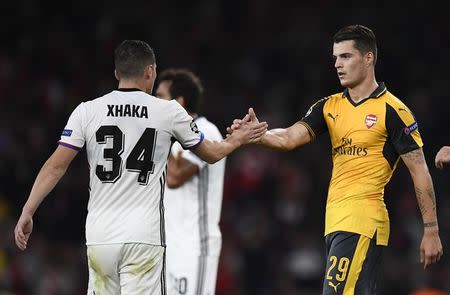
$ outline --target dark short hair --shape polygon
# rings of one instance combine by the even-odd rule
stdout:
[[[353,40],[355,48],[362,54],[365,54],[369,52],[373,52],[374,56],[374,66],[377,59],[377,48],[376,39],[375,35],[372,30],[365,26],[361,25],[350,25],[340,29],[334,36],[333,39],[334,43],[338,43],[342,41]]]
[[[200,80],[192,71],[185,69],[177,69],[171,68],[161,72],[158,76],[159,82],[165,81],[169,81],[171,82],[169,90],[172,99],[182,96],[185,101],[185,109],[190,112],[198,113],[199,111],[202,98],[204,90],[202,84]]]
[[[130,78],[138,78],[142,76],[144,68],[149,65],[155,64],[155,55],[153,49],[146,42],[138,40],[124,40],[115,50],[114,54],[115,66],[116,71],[118,72],[121,78],[129,79]]]

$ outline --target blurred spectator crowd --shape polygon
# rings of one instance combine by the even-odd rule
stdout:
[[[122,39],[143,39],[155,49],[159,70],[171,67],[187,67],[202,77],[206,89],[203,113],[224,131],[234,118],[242,117],[251,105],[261,119],[268,121],[270,127],[287,127],[302,117],[311,104],[321,97],[341,91],[331,58],[332,36],[341,26],[358,23],[371,27],[377,36],[379,51],[377,78],[414,111],[425,143],[424,150],[435,186],[444,254],[441,262],[424,271],[419,262],[419,247],[422,235],[422,225],[411,179],[402,163],[384,192],[391,219],[390,245],[385,252],[378,295],[407,295],[421,288],[434,288],[450,294],[450,261],[447,253],[450,242],[450,166],[441,172],[434,168],[434,157],[441,145],[450,145],[450,99],[447,88],[450,75],[450,28],[443,9],[426,7],[411,3],[407,13],[399,13],[381,2],[372,7],[354,6],[351,11],[340,1],[237,0],[147,1],[133,3],[113,1],[85,1],[48,3],[36,0],[20,0],[0,3],[0,31],[3,37],[0,50],[0,295],[71,295],[86,294],[87,274],[84,239],[84,222],[88,197],[88,168],[84,150],[75,160],[67,173],[36,214],[34,232],[27,250],[21,254],[14,245],[13,236],[14,225],[40,167],[53,151],[68,117],[78,103],[95,98],[115,88],[113,50]],[[320,294],[325,262],[325,251],[323,239],[324,209],[331,166],[329,139],[325,134],[314,143],[289,153],[274,152],[257,146],[245,147],[228,157],[221,224],[223,243],[217,286],[217,295],[277,294],[284,295],[311,295]]]

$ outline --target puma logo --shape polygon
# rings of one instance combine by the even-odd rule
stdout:
[[[399,111],[403,111],[408,112],[408,110],[404,108],[398,108]]]
[[[338,118],[338,114],[335,116],[333,116],[329,111],[328,116],[329,118],[330,116],[331,120],[332,118],[335,123],[337,116]]]
[[[337,293],[337,289],[340,284],[340,283],[335,284],[337,285],[332,284],[334,283],[330,281],[329,280],[328,285],[334,289],[335,293]]]

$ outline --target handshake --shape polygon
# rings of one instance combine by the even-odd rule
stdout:
[[[253,108],[249,108],[248,113],[241,119],[234,119],[231,126],[227,127],[227,131],[226,140],[238,140],[241,145],[253,143],[259,143],[262,137],[266,134],[268,126],[267,122],[259,122],[258,118],[257,118]]]

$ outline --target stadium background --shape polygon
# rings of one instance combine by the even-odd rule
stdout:
[[[407,6],[377,1],[365,5],[350,1],[229,0],[153,1],[82,1],[53,3],[35,0],[19,0],[0,3],[0,194],[0,295],[66,295],[85,294],[87,278],[84,238],[84,220],[86,213],[88,174],[84,151],[76,158],[66,175],[36,213],[34,232],[28,250],[20,254],[13,244],[13,228],[40,167],[53,150],[69,115],[78,103],[108,92],[117,86],[113,76],[113,48],[124,39],[141,39],[149,42],[156,52],[159,72],[168,67],[187,67],[200,75],[206,88],[204,114],[224,131],[233,118],[241,117],[252,105],[261,119],[269,121],[270,127],[286,127],[300,118],[316,99],[341,90],[331,59],[332,36],[341,26],[358,23],[371,27],[377,35],[379,50],[377,79],[386,82],[388,89],[403,100],[415,112],[425,144],[424,150],[435,185],[444,253],[448,252],[450,225],[450,166],[442,172],[433,167],[434,156],[441,146],[450,144],[449,81],[450,27],[444,7],[409,2]],[[289,153],[274,152],[260,147],[245,147],[228,158],[222,216],[223,246],[216,294],[259,294],[302,295],[319,294],[324,268],[323,220],[325,199],[331,168],[329,140],[325,134],[315,143]],[[440,263],[424,271],[419,263],[419,247],[422,228],[411,179],[406,168],[401,163],[386,190],[386,199],[392,222],[390,246],[385,253],[379,295],[405,295],[424,286],[450,291],[450,265],[447,253]]]

